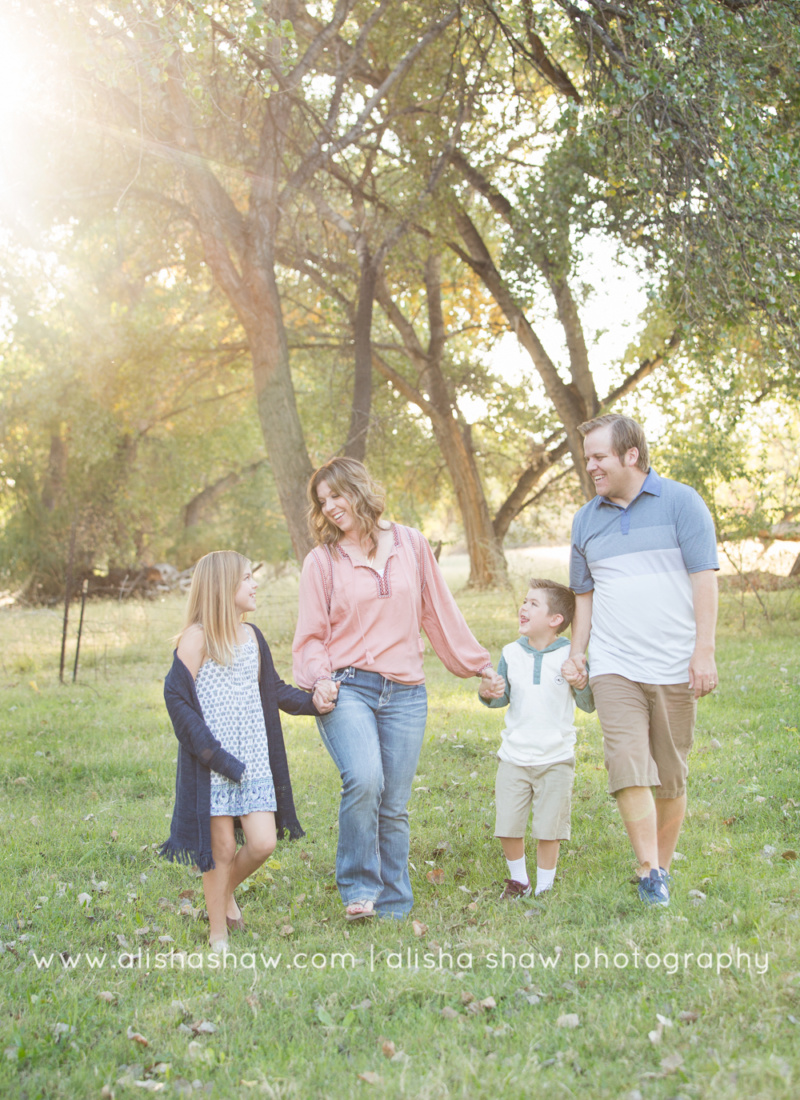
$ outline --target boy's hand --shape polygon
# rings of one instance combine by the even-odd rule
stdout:
[[[585,658],[571,656],[562,666],[562,674],[567,682],[576,689],[581,690],[587,686],[588,682],[588,674],[585,667]]]
[[[483,698],[488,699],[500,698],[505,694],[506,688],[505,680],[498,673],[493,670],[487,670],[482,676],[478,694]]]

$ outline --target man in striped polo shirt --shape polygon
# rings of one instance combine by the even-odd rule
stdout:
[[[639,896],[648,905],[669,905],[669,869],[686,811],[687,758],[693,739],[697,700],[716,688],[718,681],[714,656],[717,607],[717,550],[713,521],[705,504],[692,487],[660,477],[649,465],[648,448],[641,425],[629,418],[611,413],[581,424],[587,468],[598,495],[579,510],[573,521],[569,587],[577,594],[569,660],[579,673],[584,667],[587,646],[591,647],[591,684],[604,737],[604,753],[610,792],[614,794],[638,862]]]

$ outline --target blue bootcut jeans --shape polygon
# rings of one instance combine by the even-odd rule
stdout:
[[[426,685],[403,685],[387,679],[379,674],[352,667],[336,671],[332,678],[340,684],[335,710],[316,719],[321,737],[342,777],[336,871],[338,889],[345,905],[360,901],[372,901],[379,916],[401,918],[412,909],[413,897],[408,868],[409,830],[407,806],[424,736],[427,713]]]

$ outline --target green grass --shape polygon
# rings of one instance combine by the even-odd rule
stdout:
[[[190,909],[203,909],[201,878],[158,859],[153,848],[167,836],[174,780],[175,741],[161,701],[161,684],[183,604],[177,597],[151,604],[89,604],[79,682],[57,685],[60,619],[54,612],[7,610],[0,614],[0,859],[0,977],[2,991],[0,1095],[30,1098],[142,1095],[134,1080],[164,1085],[163,1095],[306,1097],[365,1095],[416,1098],[558,1096],[673,1098],[794,1098],[800,1089],[800,894],[797,862],[781,855],[800,848],[798,709],[800,690],[795,593],[765,593],[772,622],[747,598],[724,599],[719,651],[721,689],[701,704],[690,778],[690,812],[679,846],[671,908],[645,912],[630,881],[633,865],[623,828],[606,789],[597,719],[580,715],[572,841],[564,849],[553,894],[544,901],[504,906],[497,901],[506,868],[493,831],[493,782],[501,716],[479,707],[473,683],[454,680],[429,658],[430,718],[411,805],[414,918],[428,928],[418,937],[411,922],[345,926],[333,878],[339,780],[310,719],[284,720],[298,811],[308,836],[279,850],[241,899],[249,931],[236,937],[237,968],[200,967],[207,927]],[[263,586],[257,620],[272,643],[280,672],[287,676],[297,582],[289,578]],[[459,599],[475,632],[494,652],[514,635],[513,596],[463,593]],[[434,867],[445,873],[440,886],[426,878]],[[38,969],[33,954],[54,960]],[[192,1031],[205,1020],[215,1031]],[[86,956],[106,961],[92,970]]]

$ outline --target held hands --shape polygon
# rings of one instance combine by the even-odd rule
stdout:
[[[326,714],[331,712],[335,707],[339,689],[339,684],[331,679],[318,681],[314,688],[312,698],[314,705],[320,714]]]
[[[581,690],[587,686],[588,682],[588,674],[586,670],[586,660],[585,655],[579,654],[574,654],[569,657],[562,666],[561,671],[564,678],[572,687]]]
[[[506,691],[506,684],[504,678],[492,669],[488,669],[482,673],[479,694],[483,699],[491,699],[502,698]]]

